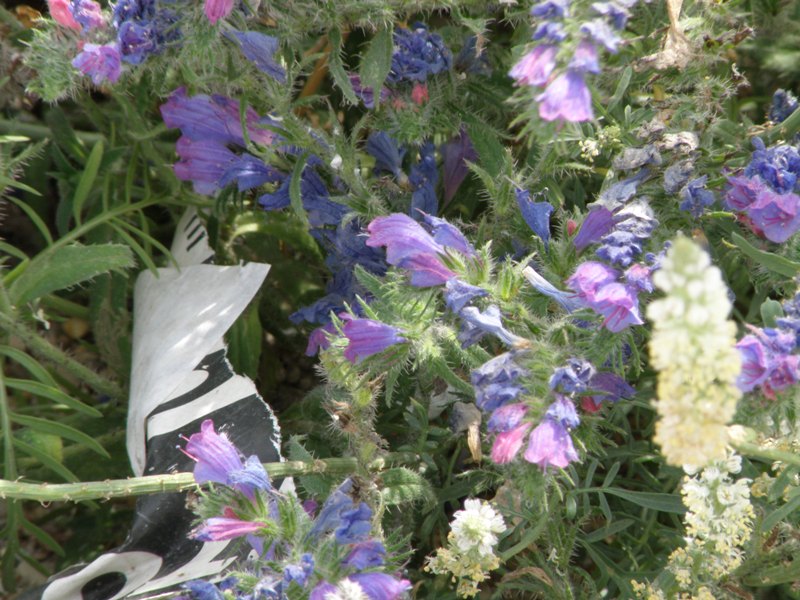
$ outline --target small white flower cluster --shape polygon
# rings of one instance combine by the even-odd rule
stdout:
[[[727,319],[731,306],[719,269],[711,265],[709,255],[688,238],[680,237],[673,244],[653,278],[655,286],[667,293],[665,297],[650,304],[646,313],[654,324],[650,348],[651,362],[659,372],[657,409],[659,416],[654,439],[659,444],[668,463],[677,466],[692,463],[702,466],[724,458],[728,441],[727,423],[732,419],[741,393],[735,383],[741,368],[741,359],[735,347],[736,328],[733,322]]]
[[[464,509],[456,512],[451,523],[451,531],[448,536],[448,546],[437,550],[436,556],[428,558],[425,569],[437,574],[452,574],[453,582],[457,582],[457,592],[460,597],[472,597],[479,593],[479,584],[489,576],[488,572],[499,567],[499,559],[493,552],[498,541],[497,534],[502,533],[506,528],[503,518],[486,502],[468,498],[464,505]]]

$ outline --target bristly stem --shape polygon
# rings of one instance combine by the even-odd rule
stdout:
[[[134,496],[168,492],[176,492],[200,489],[192,473],[173,473],[175,474],[156,475],[98,482],[84,482],[60,484],[34,483],[0,480],[0,499],[9,499],[32,500],[41,502],[64,501],[80,501]],[[354,457],[322,459],[313,461],[292,461],[264,464],[265,469],[272,478],[276,478],[312,474],[347,475],[359,471],[359,461]],[[378,472],[397,464],[409,464],[419,461],[418,454],[407,452],[398,452],[375,459],[368,464],[368,469],[373,472]]]

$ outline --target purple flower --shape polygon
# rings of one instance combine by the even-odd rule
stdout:
[[[557,400],[550,405],[545,414],[545,418],[550,419],[558,423],[568,429],[576,428],[580,422],[574,403],[569,399],[559,394],[556,394]]]
[[[198,141],[215,141],[222,144],[235,144],[243,147],[245,143],[241,125],[239,101],[217,95],[199,95],[188,98],[185,88],[181,87],[174,92],[160,108],[163,119],[168,128],[179,128],[186,137]],[[271,145],[277,135],[259,126],[260,118],[252,108],[248,107],[245,112],[245,120],[250,138],[253,142],[264,145]]]
[[[432,142],[428,141],[421,146],[419,160],[411,169],[408,180],[412,190],[412,200],[410,208],[410,214],[413,218],[420,213],[436,213],[438,209],[438,199],[434,188],[438,182],[439,175],[435,157],[435,148]]]
[[[582,308],[582,303],[572,295],[557,289],[532,268],[529,266],[523,270],[523,274],[530,284],[538,291],[556,301],[563,309],[569,313]]]
[[[537,25],[531,38],[535,41],[542,40],[548,43],[557,44],[566,39],[567,34],[562,24],[560,23],[549,21],[545,21]]]
[[[354,544],[350,552],[343,562],[344,565],[358,570],[363,570],[368,568],[382,566],[385,561],[386,550],[382,543],[374,539],[370,539],[365,541]]]
[[[123,22],[131,20],[150,20],[156,17],[156,8],[154,0],[119,0],[113,4],[112,22],[115,27],[119,28]]]
[[[800,356],[789,354],[796,347],[796,339],[794,333],[771,329],[762,329],[751,327],[753,333],[746,336],[736,344],[742,359],[742,371],[736,383],[743,392],[749,392],[759,385],[767,397],[774,398],[774,392],[782,390],[797,382],[799,378]]]
[[[344,357],[352,363],[359,363],[365,358],[381,352],[393,345],[408,341],[401,334],[402,330],[372,319],[353,318],[344,323],[342,330],[349,343],[344,352]]]
[[[312,554],[308,553],[304,553],[301,557],[301,562],[298,564],[289,564],[284,569],[283,576],[283,580],[287,583],[295,582],[303,588],[306,584],[309,577],[313,574],[315,561]]]
[[[770,121],[777,123],[784,121],[789,116],[800,106],[796,97],[791,92],[781,89],[779,89],[774,92],[768,117]]]
[[[598,59],[597,47],[589,41],[584,39],[579,44],[576,49],[575,53],[568,64],[568,68],[577,72],[599,74],[601,71]]]
[[[272,491],[272,487],[267,473],[259,458],[255,455],[251,455],[246,460],[243,467],[232,471],[228,474],[227,485],[232,487],[243,493],[252,500],[254,498],[256,489],[268,492]]]
[[[190,592],[193,600],[224,600],[224,597],[221,591],[214,585],[208,582],[200,580],[193,580],[181,584],[182,588]]]
[[[665,192],[671,195],[679,191],[688,181],[694,170],[694,166],[690,160],[675,163],[666,168],[664,172],[663,181],[663,187]]]
[[[713,204],[715,200],[713,193],[706,189],[707,175],[694,179],[687,183],[680,192],[683,200],[680,205],[680,209],[689,212],[696,218],[701,217],[707,207]]]
[[[234,0],[205,0],[204,5],[204,11],[209,21],[212,25],[217,23],[218,20],[225,18],[233,11]]]
[[[244,55],[247,59],[254,63],[259,70],[281,83],[286,83],[286,70],[274,60],[274,55],[280,47],[278,38],[254,31],[245,32],[233,30],[227,36],[237,40]]]
[[[82,27],[84,33],[96,28],[103,27],[106,23],[100,5],[92,0],[72,0],[70,4],[69,9],[75,19]]]
[[[118,37],[122,60],[130,64],[139,65],[151,54],[157,52],[158,48],[158,42],[154,25],[150,23],[133,21],[126,21],[120,26]]]
[[[512,461],[522,447],[524,437],[531,428],[531,423],[522,423],[510,430],[497,434],[493,443],[491,454],[492,461],[497,464],[504,464]]]
[[[546,250],[549,246],[550,234],[550,217],[555,208],[548,202],[532,202],[529,191],[522,189],[515,189],[516,199],[524,220],[530,228],[544,243]]]
[[[636,256],[643,252],[643,246],[652,233],[658,223],[650,206],[644,197],[628,204],[614,214],[615,228],[600,240],[601,244],[596,251],[596,255],[614,264],[626,267],[632,263]]]
[[[403,181],[406,179],[405,175],[402,171],[402,161],[405,154],[405,149],[401,149],[395,140],[385,132],[380,131],[371,133],[366,142],[366,151],[375,158],[375,165],[374,170],[376,173],[385,172],[391,173],[399,181]]]
[[[438,74],[452,68],[452,55],[443,42],[441,36],[429,32],[426,26],[420,23],[415,23],[412,29],[396,28],[394,34],[394,50],[392,56],[391,67],[386,81],[391,84],[396,84],[407,81],[424,83],[429,76]]]
[[[473,370],[471,374],[471,381],[475,390],[477,406],[487,412],[491,412],[504,405],[516,399],[518,395],[526,390],[517,380],[528,373],[514,361],[514,356],[512,352],[506,352],[486,362],[477,369]]]
[[[556,56],[559,48],[553,44],[540,44],[535,47],[525,54],[512,68],[509,72],[509,76],[516,80],[518,85],[543,86],[546,84],[556,65]]]
[[[371,530],[371,524],[372,512],[368,505],[362,502],[356,506],[343,510],[339,514],[339,524],[334,533],[336,542],[340,544],[352,544],[363,541],[368,537]]]
[[[488,291],[482,288],[468,284],[455,277],[450,279],[446,282],[444,296],[446,305],[453,313],[458,313],[474,299],[480,297],[484,297],[488,295]]]
[[[580,393],[589,389],[589,384],[596,371],[593,365],[589,362],[585,360],[573,357],[567,360],[567,365],[555,369],[549,381],[549,386],[551,390],[558,390],[564,393]]]
[[[337,589],[335,585],[329,582],[323,580],[318,584],[315,587],[311,592],[308,600],[325,600],[336,593]]]
[[[523,403],[513,403],[504,405],[499,407],[492,412],[487,424],[487,430],[491,432],[501,433],[509,431],[517,427],[525,416],[528,410],[527,406]]]
[[[582,24],[580,29],[582,33],[586,34],[597,43],[605,47],[610,52],[615,54],[618,50],[618,45],[622,40],[612,29],[607,22],[601,19],[593,19],[593,20]]]
[[[193,535],[194,538],[204,542],[229,540],[253,534],[266,526],[266,523],[245,521],[232,517],[212,517],[203,522],[201,526]]]
[[[800,343],[800,291],[794,297],[783,302],[782,304],[784,315],[776,320],[777,325],[781,330],[795,335],[795,349]]]
[[[106,80],[113,84],[117,81],[121,73],[120,53],[116,44],[98,45],[86,42],[81,53],[74,58],[71,64],[85,75],[90,76],[93,83],[99,86]]]
[[[460,315],[463,321],[467,326],[468,334],[462,337],[461,331],[458,336],[462,343],[462,347],[466,348],[485,334],[492,334],[509,346],[513,346],[525,340],[505,329],[502,323],[500,309],[495,305],[491,305],[482,312],[476,307],[472,306],[467,306],[460,311]]]
[[[373,88],[362,84],[361,79],[357,74],[350,74],[348,77],[353,88],[355,94],[364,104],[367,109],[375,109],[375,97]],[[390,91],[386,88],[382,86],[379,96],[380,103],[386,102],[390,96]]]
[[[584,220],[578,233],[574,238],[573,242],[578,252],[595,243],[599,242],[601,238],[613,230],[614,224],[614,219],[611,211],[601,206],[598,206],[591,209]]]
[[[729,187],[726,192],[724,205],[731,210],[740,211],[744,211],[750,207],[756,200],[760,192],[769,189],[765,183],[757,176],[751,177],[737,176],[733,176],[728,178]]]
[[[612,26],[618,30],[623,30],[630,16],[630,12],[625,5],[612,1],[610,2],[596,2],[591,5],[592,9],[599,14],[611,20]]]
[[[309,534],[312,539],[318,539],[320,536],[333,531],[341,526],[341,513],[354,509],[354,504],[349,495],[353,488],[353,484],[352,480],[348,478],[336,489],[329,495],[322,507]]]
[[[459,134],[443,145],[440,149],[443,158],[444,186],[444,205],[450,202],[468,173],[467,161],[474,162],[479,158],[466,131],[462,126]]]
[[[800,154],[794,146],[783,144],[766,148],[764,143],[758,136],[751,139],[755,149],[752,155],[751,161],[745,170],[744,175],[750,177],[757,175],[775,191],[779,193],[785,193],[793,191],[800,175]]]
[[[562,19],[569,16],[569,6],[572,0],[545,0],[534,5],[530,10],[530,15],[544,19]]]
[[[431,229],[434,241],[441,245],[455,250],[466,256],[474,256],[476,252],[473,246],[459,229],[451,224],[447,220],[428,214],[423,214],[424,222]]]
[[[551,465],[560,468],[566,468],[570,462],[577,461],[579,457],[573,445],[572,439],[567,429],[559,422],[546,417],[531,433],[527,449],[524,454],[525,460],[538,465],[541,469],[545,470]]]
[[[755,225],[763,231],[765,237],[769,240],[776,243],[783,243],[800,229],[800,196],[793,193],[780,194],[765,189],[758,193],[756,201],[748,207],[747,214]]]
[[[450,279],[457,275],[444,265],[436,256],[429,254],[416,254],[407,257],[400,261],[397,266],[411,271],[410,284],[415,287],[429,287],[441,285],[445,283]]]
[[[225,434],[217,434],[212,419],[205,419],[201,425],[201,431],[188,437],[185,453],[196,462],[194,476],[197,483],[201,484],[209,482],[228,484],[230,473],[243,469],[243,463],[238,451]]]
[[[631,287],[618,283],[612,283],[601,287],[595,295],[591,308],[605,317],[603,324],[610,332],[617,333],[632,325],[639,325],[643,323],[639,313],[638,298],[636,292]]]
[[[624,275],[626,282],[639,291],[643,291],[651,294],[654,290],[652,279],[653,268],[637,263],[632,265],[625,271]]]
[[[395,600],[411,588],[409,580],[399,579],[387,574],[378,572],[369,572],[367,573],[357,573],[349,576],[348,579],[357,583],[369,600]]]
[[[593,391],[602,393],[589,396],[584,398],[584,400],[588,398],[593,404],[595,408],[598,408],[602,401],[606,401],[615,402],[623,398],[631,398],[636,392],[636,390],[616,374],[608,372],[598,372],[592,378],[589,386]]]
[[[205,195],[211,195],[221,188],[220,181],[225,175],[236,159],[236,155],[225,146],[215,141],[199,141],[190,139],[184,135],[179,138],[176,145],[176,151],[180,160],[174,166],[175,176],[184,181],[192,181],[195,192]]]
[[[591,95],[585,81],[582,73],[569,69],[548,85],[544,92],[535,99],[539,102],[539,114],[542,119],[549,121],[561,119],[572,122],[579,122],[593,119],[593,113],[591,103]]]
[[[236,157],[228,166],[217,184],[221,189],[235,181],[240,192],[258,187],[266,183],[275,183],[283,181],[284,175],[251,154],[245,153]]]

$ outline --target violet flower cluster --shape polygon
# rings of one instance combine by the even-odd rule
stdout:
[[[621,40],[617,32],[625,28],[634,0],[614,0],[610,2],[595,2],[590,6],[596,17],[580,24],[578,39],[569,44],[564,44],[569,35],[566,25],[570,16],[570,0],[545,0],[531,7],[531,15],[539,21],[533,34],[533,40],[538,43],[521,58],[508,73],[520,85],[546,88],[536,99],[539,104],[539,116],[545,120],[587,121],[594,118],[590,92],[586,82],[586,74],[599,74],[601,70],[598,57],[598,46],[616,54]],[[563,71],[553,79],[559,56],[571,55]]]
[[[741,214],[741,218],[756,233],[775,243],[783,243],[796,233],[800,227],[800,197],[797,193],[800,189],[798,178],[800,174],[800,154],[795,146],[782,144],[767,148],[761,138],[753,137],[753,144],[755,148],[750,162],[742,173],[728,178],[729,187],[725,196],[725,203],[728,208]]]
[[[411,587],[409,582],[385,571],[387,552],[382,542],[371,535],[373,513],[367,504],[353,499],[353,482],[348,479],[330,494],[317,515],[313,517],[313,502],[302,505],[296,498],[275,492],[263,467],[255,455],[244,461],[225,434],[216,433],[212,420],[205,420],[199,431],[187,440],[185,453],[196,461],[194,473],[196,481],[201,484],[211,482],[225,486],[206,493],[199,512],[222,508],[222,516],[206,516],[193,535],[200,541],[226,541],[244,537],[265,562],[256,562],[244,576],[232,576],[217,585],[202,581],[193,581],[183,585],[192,600],[221,599],[223,591],[230,590],[241,600],[280,599],[303,592],[312,600],[323,600],[345,590],[355,597],[373,600],[395,600]]]
[[[394,85],[409,82],[424,84],[430,76],[436,75],[451,69],[453,60],[451,52],[445,45],[440,35],[430,32],[424,24],[416,22],[411,28],[396,28],[394,34],[394,49],[389,73],[387,77],[387,83]]]
[[[112,22],[117,31],[117,39],[119,46],[122,60],[134,65],[138,65],[145,61],[149,56],[162,52],[166,44],[176,42],[180,37],[177,14],[173,11],[162,7],[158,0],[121,0],[114,5],[112,16]]]

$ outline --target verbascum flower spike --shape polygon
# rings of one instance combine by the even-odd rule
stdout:
[[[651,363],[659,371],[656,408],[659,416],[654,439],[659,444],[668,463],[677,466],[688,464],[704,466],[715,460],[724,460],[728,438],[726,426],[733,417],[741,393],[735,384],[742,364],[735,346],[736,325],[727,318],[732,308],[719,269],[711,265],[709,254],[687,238],[679,237],[667,253],[660,270],[653,275],[653,284],[667,295],[648,306],[647,317],[654,322],[650,349]]]

